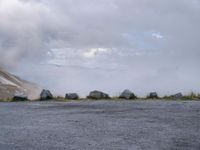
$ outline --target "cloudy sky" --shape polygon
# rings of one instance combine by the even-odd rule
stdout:
[[[58,94],[63,94],[67,92],[77,92],[84,96],[91,90],[95,89],[104,91],[113,95],[118,95],[121,90],[128,89],[132,90],[139,95],[145,95],[149,92],[156,91],[162,95],[180,92],[189,92],[191,91],[200,92],[200,72],[199,68],[200,62],[200,0],[0,0],[0,66],[25,79],[36,82],[45,88],[51,89]]]

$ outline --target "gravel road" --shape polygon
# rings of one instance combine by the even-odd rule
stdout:
[[[84,150],[200,150],[200,102],[194,101],[155,101],[151,100],[147,101],[108,101],[104,101],[52,102],[29,102],[7,103],[0,103],[0,150]]]

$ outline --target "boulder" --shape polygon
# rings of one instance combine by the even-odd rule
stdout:
[[[79,97],[77,93],[68,93],[65,95],[65,99],[75,100],[79,99]]]
[[[28,97],[25,95],[14,95],[13,100],[14,101],[28,101]]]
[[[158,98],[158,94],[155,92],[151,92],[148,97],[149,98],[153,99],[157,99]]]
[[[129,90],[124,90],[121,94],[119,98],[126,99],[135,99],[136,97],[134,93]]]
[[[53,96],[49,90],[47,90],[43,89],[40,95],[40,100],[46,100],[53,99]]]
[[[93,99],[110,99],[109,95],[100,91],[94,90],[96,91],[91,91],[88,97],[86,98]]]
[[[183,97],[182,93],[178,93],[170,96],[175,99],[179,99],[183,98]]]

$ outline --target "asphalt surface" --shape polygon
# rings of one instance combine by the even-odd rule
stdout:
[[[0,103],[0,150],[76,150],[200,150],[200,102],[194,101],[189,101],[185,102],[181,101],[86,101],[82,102],[30,102],[8,103]]]

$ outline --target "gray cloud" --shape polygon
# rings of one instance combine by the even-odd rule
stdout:
[[[200,73],[197,68],[200,63],[199,59],[200,53],[199,46],[200,32],[199,28],[200,24],[200,0],[162,0],[158,1],[154,0],[84,0],[11,0],[0,0],[0,65],[21,76],[27,79],[38,82],[48,88],[52,89],[57,93],[61,94],[67,91],[77,91],[84,95],[90,90],[95,88],[107,91],[113,94],[116,94],[125,88],[129,88],[137,92],[138,94],[143,95],[150,91],[156,90],[163,94],[181,91],[200,91],[200,86],[198,79]]]

